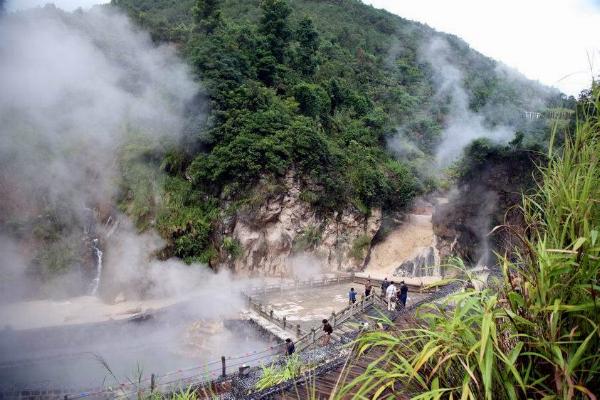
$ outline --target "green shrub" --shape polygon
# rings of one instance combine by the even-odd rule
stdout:
[[[304,115],[315,118],[324,113],[328,112],[330,108],[330,100],[326,91],[320,85],[305,83],[297,84],[293,89],[293,94],[299,104],[300,112]]]
[[[371,242],[369,236],[363,234],[357,237],[352,243],[349,253],[351,257],[357,260],[362,260],[366,256],[366,252]]]
[[[321,228],[318,226],[308,226],[299,234],[295,238],[292,246],[294,251],[298,252],[314,248],[321,242],[322,236]]]
[[[230,237],[226,237],[223,239],[223,243],[222,247],[232,259],[235,259],[239,257],[243,253],[243,249],[239,241],[235,238]]]
[[[287,357],[284,365],[280,367],[274,365],[268,366],[263,366],[261,376],[255,385],[256,389],[261,390],[274,386],[299,376],[302,366],[298,353],[291,356]]]
[[[402,381],[404,392],[418,399],[456,398],[469,399],[560,399],[593,398],[600,385],[600,306],[596,300],[600,275],[600,158],[600,124],[598,120],[600,90],[595,87],[591,101],[595,106],[577,125],[572,137],[567,136],[563,148],[558,151],[550,146],[547,166],[540,168],[541,178],[536,195],[524,196],[522,209],[526,220],[526,233],[518,235],[523,246],[503,258],[503,279],[496,290],[489,288],[480,292],[469,290],[451,295],[441,302],[428,304],[418,309],[419,326],[399,331],[369,333],[357,339],[361,353],[375,346],[383,349],[385,355],[338,394],[341,399],[352,387],[358,390],[356,396],[361,397],[380,388],[393,388],[397,382]],[[474,279],[466,269],[467,280]]]

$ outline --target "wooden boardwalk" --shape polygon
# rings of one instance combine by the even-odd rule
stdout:
[[[358,357],[352,356],[347,362],[332,369],[322,374],[312,377],[309,382],[295,384],[281,393],[277,394],[270,398],[286,400],[316,399],[323,400],[330,399],[331,395],[341,389],[355,378],[364,373],[368,366],[376,361],[383,354],[383,350],[379,348],[373,348]],[[405,329],[414,325],[414,318],[412,312],[407,312],[399,315],[394,322],[395,329]],[[383,393],[379,398],[388,399],[402,400],[410,398],[399,393],[395,393],[390,390]],[[353,399],[357,389],[354,390],[345,395],[343,399]]]

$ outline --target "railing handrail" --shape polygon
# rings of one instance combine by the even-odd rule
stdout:
[[[269,293],[286,289],[291,289],[307,287],[319,286],[330,283],[341,283],[351,281],[354,279],[354,275],[349,275],[347,276],[338,276],[331,278],[327,278],[327,277],[315,280],[314,279],[302,280],[294,280],[293,282],[273,284],[269,284],[248,288],[243,291],[244,294],[248,295],[248,293]]]
[[[357,302],[350,304],[336,314],[332,314],[336,317],[333,323],[333,327],[338,326],[354,316],[357,310],[363,311],[367,307],[374,304],[376,295],[373,291],[368,297],[364,297]],[[311,328],[310,331],[295,340],[298,351],[304,350],[314,344],[316,340],[323,336],[323,332],[320,325]],[[310,337],[310,343],[305,344],[304,342],[309,339]]]

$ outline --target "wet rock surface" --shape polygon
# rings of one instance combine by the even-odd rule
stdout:
[[[435,276],[439,276],[439,266],[440,264],[438,251],[436,247],[432,246],[426,248],[416,255],[413,259],[403,262],[395,271],[393,275],[401,277],[412,277]]]

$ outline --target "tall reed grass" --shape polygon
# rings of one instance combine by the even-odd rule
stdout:
[[[357,340],[360,353],[377,347],[382,353],[381,358],[339,392],[336,397],[343,398],[352,389],[358,390],[357,398],[396,398],[406,395],[415,399],[576,399],[583,398],[596,399],[600,389],[600,285],[600,159],[600,91],[596,85],[574,132],[566,136],[564,144],[559,150],[550,145],[547,166],[540,166],[540,178],[535,196],[523,196],[522,210],[527,225],[518,236],[524,245],[502,258],[502,277],[496,288],[479,291],[469,290],[451,295],[440,303],[422,306],[417,313],[419,325],[409,330],[367,333]]]

